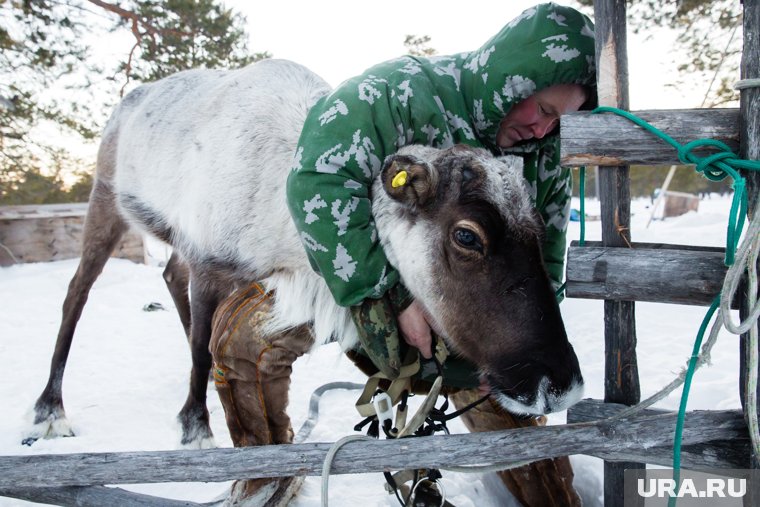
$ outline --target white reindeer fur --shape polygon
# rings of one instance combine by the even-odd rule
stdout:
[[[308,110],[322,95],[329,93],[330,86],[305,67],[283,60],[266,60],[242,69],[229,71],[194,70],[181,73],[137,89],[125,99],[113,115],[104,133],[104,139],[116,138],[116,170],[113,176],[104,170],[97,178],[111,184],[119,200],[126,196],[136,196],[141,204],[163,217],[165,225],[175,232],[174,245],[187,260],[203,263],[206,258],[228,259],[241,267],[240,280],[261,280],[265,287],[277,291],[270,333],[313,321],[316,344],[338,339],[345,348],[356,343],[356,333],[346,309],[337,306],[323,281],[310,266],[286,205],[285,186],[302,126]],[[129,219],[131,214],[121,205],[121,213]]]
[[[112,185],[123,216],[140,225],[123,204],[129,197],[162,218],[162,224],[173,231],[172,243],[185,259],[198,264],[210,259],[223,259],[239,267],[240,281],[260,280],[267,289],[277,292],[269,332],[273,333],[312,321],[316,345],[337,339],[345,349],[357,343],[357,333],[347,309],[337,306],[322,278],[313,272],[286,207],[285,188],[303,122],[310,107],[331,88],[307,68],[285,60],[266,60],[242,69],[229,71],[196,70],[184,72],[134,90],[117,108],[105,129],[103,154],[115,149],[115,171],[99,170],[98,180]],[[398,268],[409,290],[436,316],[438,292],[428,264],[430,247],[440,241],[438,230],[422,220],[412,224],[402,220],[399,206],[375,183],[373,210],[380,238],[390,262]],[[506,164],[484,155],[480,163],[493,169],[488,172],[490,194],[509,222],[523,222],[532,208],[522,183],[520,158]],[[430,159],[435,150],[419,146],[403,148],[401,152]]]

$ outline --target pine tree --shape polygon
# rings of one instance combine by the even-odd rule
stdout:
[[[405,39],[403,43],[407,50],[409,55],[415,56],[428,57],[436,54],[436,50],[428,46],[431,40],[431,37],[426,35],[421,36],[411,35],[406,35]]]
[[[0,166],[0,203],[17,201],[9,196],[13,192],[23,195],[29,187],[42,188],[40,177],[47,178],[56,185],[64,185],[60,175],[82,168],[82,162],[31,132],[39,125],[51,125],[68,135],[80,140],[91,140],[97,136],[108,111],[128,85],[154,80],[184,69],[203,67],[238,67],[270,55],[249,53],[246,46],[245,19],[216,0],[127,0],[117,4],[101,0],[0,0]],[[97,27],[92,19],[107,19],[113,30],[127,30],[134,35],[134,46],[117,62],[93,62],[84,35],[98,29],[105,35],[108,30],[105,26]],[[29,198],[36,203],[48,198]],[[80,185],[75,192],[81,196],[83,191]],[[66,90],[56,95],[51,89]]]

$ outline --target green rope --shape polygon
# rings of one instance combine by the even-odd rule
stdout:
[[[564,282],[555,292],[555,296],[557,299],[559,304],[564,297],[564,292],[566,288],[567,282]]]
[[[597,107],[592,113],[610,112],[622,116],[668,143],[677,150],[679,160],[685,164],[694,164],[698,172],[711,181],[719,181],[730,175],[733,179],[732,187],[734,191],[727,232],[725,263],[728,267],[733,264],[736,250],[744,224],[747,211],[747,197],[744,178],[739,174],[738,169],[760,171],[760,161],[752,161],[739,159],[725,143],[711,139],[700,139],[682,145],[665,133],[629,112],[614,107]],[[719,151],[705,157],[700,157],[692,153],[696,148],[710,147]]]
[[[585,166],[581,166],[579,175],[580,183],[579,187],[580,209],[580,234],[579,245],[584,247],[585,241]],[[560,301],[564,298],[564,293],[566,289],[567,283],[566,280],[557,290],[555,293],[555,297]]]
[[[580,169],[579,179],[580,179],[579,191],[580,201],[580,236],[579,245],[584,247],[585,241],[585,170],[585,166],[581,166]]]
[[[720,305],[720,292],[714,299],[701,324],[697,335],[689,362],[687,371],[682,391],[674,438],[673,455],[673,478],[677,486],[680,484],[681,452],[681,444],[689,393],[693,376],[695,371],[700,349],[706,329],[714,314]],[[669,507],[675,507],[676,503],[676,497],[670,497],[668,503]]]

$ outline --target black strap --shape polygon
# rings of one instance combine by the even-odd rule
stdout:
[[[489,398],[490,394],[488,394],[456,411],[449,414],[442,413],[445,411],[447,403],[439,409],[432,411],[428,419],[439,422],[446,422],[457,417],[458,417],[482,403]]]
[[[376,419],[376,416],[369,416],[364,419],[360,422],[354,426],[354,431],[361,432],[366,425],[372,422],[373,419]]]

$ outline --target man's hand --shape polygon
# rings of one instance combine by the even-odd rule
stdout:
[[[416,300],[398,315],[398,323],[404,340],[410,345],[420,350],[423,357],[427,359],[432,358],[431,342],[432,344],[431,327],[426,318],[425,313],[421,305]]]

